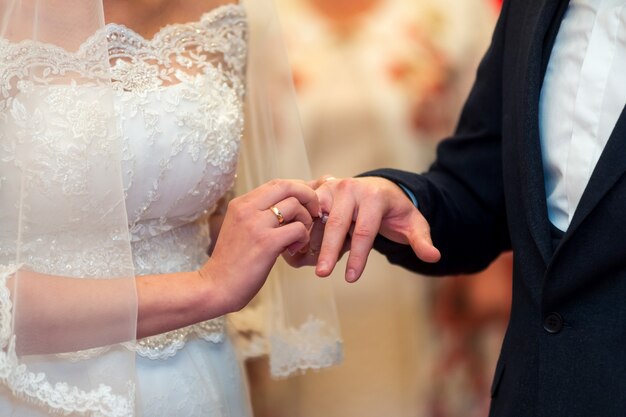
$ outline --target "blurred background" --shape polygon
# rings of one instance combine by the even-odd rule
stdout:
[[[500,5],[497,0],[276,0],[287,42],[307,146],[314,177],[329,174],[337,177],[350,176],[378,167],[392,167],[420,172],[430,166],[437,143],[453,131],[460,110],[474,78],[476,67],[488,45]],[[272,381],[267,375],[267,365],[261,361],[250,362],[249,369],[255,417],[487,417],[489,401],[489,388],[508,316],[510,299],[511,257],[505,255],[488,270],[474,277],[424,278],[389,265],[382,256],[373,253],[364,276],[354,285],[343,281],[343,264],[339,265],[332,278],[345,342],[345,362],[339,367],[285,381]]]

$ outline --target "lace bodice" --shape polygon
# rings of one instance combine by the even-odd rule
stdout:
[[[17,140],[1,140],[0,145],[0,162],[26,167],[35,163],[43,167],[35,180],[37,192],[66,200],[55,206],[37,202],[32,218],[64,218],[67,211],[80,207],[85,223],[105,214],[91,195],[106,194],[90,176],[98,160],[116,160],[107,141],[110,120],[116,120],[121,134],[121,170],[135,275],[195,270],[206,261],[209,236],[206,218],[214,209],[216,204],[233,185],[243,123],[243,105],[247,43],[247,24],[244,5],[226,4],[206,13],[196,22],[167,25],[148,40],[125,26],[109,24],[85,42],[74,54],[51,45],[38,43],[14,44],[0,39],[0,54],[3,58],[0,91],[6,99],[0,102],[9,109]],[[59,275],[94,276],[120,262],[112,261],[119,248],[108,249],[85,236],[78,222],[53,239],[38,239],[20,256],[27,256],[26,263],[40,271]],[[192,333],[214,343],[223,339],[223,319],[218,319],[126,345],[140,354],[154,359],[172,356]],[[89,84],[48,82],[45,75],[71,72],[89,79],[100,79],[106,72],[114,89]],[[21,181],[8,170],[0,170],[0,192],[17,195]],[[0,241],[0,261],[15,262],[14,243]],[[25,68],[34,67],[44,62],[45,66],[36,78],[21,75]],[[106,43],[110,68],[102,68],[99,47]],[[39,150],[27,160],[20,160],[20,147]],[[76,247],[77,240],[84,244],[84,253],[68,255],[67,247]],[[0,229],[14,228],[0,214]],[[114,117],[106,113],[107,104],[112,102]],[[45,116],[45,132],[37,123]],[[102,266],[93,263],[100,259]]]
[[[123,133],[123,170],[130,230],[133,242],[156,236],[173,228],[192,222],[214,205],[232,185],[243,121],[242,106],[246,52],[245,32],[246,28],[242,6],[228,5],[206,14],[196,23],[170,25],[162,29],[149,41],[126,27],[112,24],[106,26],[114,83],[117,93],[115,102]]]
[[[106,27],[116,92],[115,109],[122,123],[123,141],[123,175],[135,270],[138,275],[196,269],[205,262],[209,239],[205,216],[211,213],[216,204],[233,185],[243,121],[244,74],[246,58],[246,27],[243,7],[236,5],[226,5],[204,15],[199,22],[171,25],[162,29],[149,41],[126,27],[112,24]],[[153,359],[171,356],[184,345],[185,339],[193,334],[213,342],[221,341],[223,334],[223,319],[217,319],[127,345],[142,355]]]

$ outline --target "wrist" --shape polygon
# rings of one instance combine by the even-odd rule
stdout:
[[[224,279],[224,274],[220,272],[212,259],[209,259],[201,269],[196,272],[198,278],[202,289],[198,295],[199,308],[207,310],[208,319],[219,317],[237,310],[232,304],[233,304],[229,297],[229,292],[226,287],[227,279]]]
[[[215,281],[199,271],[191,271],[167,274],[149,275],[137,277],[138,303],[139,301],[137,337],[142,338],[162,333],[218,317],[224,315],[227,311]]]

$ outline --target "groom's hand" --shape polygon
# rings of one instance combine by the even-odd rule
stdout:
[[[331,274],[339,258],[347,238],[350,240],[350,252],[345,275],[347,281],[352,282],[358,280],[364,269],[375,238],[378,233],[395,242],[402,244],[409,244],[419,259],[426,262],[434,263],[440,259],[440,252],[433,245],[430,234],[430,225],[397,184],[385,179],[376,177],[337,179],[330,177],[325,177],[314,183],[322,212],[328,215],[316,270],[317,275],[324,277]]]

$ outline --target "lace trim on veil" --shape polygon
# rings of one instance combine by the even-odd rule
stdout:
[[[336,330],[325,321],[311,315],[297,327],[287,327],[280,329],[275,329],[267,335],[264,322],[267,318],[266,306],[253,306],[245,309],[229,317],[229,323],[234,331],[235,341],[244,359],[261,357],[269,354],[271,376],[278,378],[284,378],[304,373],[308,370],[319,370],[339,364],[343,359],[343,342]]]
[[[284,332],[276,332],[270,338],[269,342],[272,346],[272,354],[270,358],[270,369],[273,376],[281,378],[285,378],[298,373],[303,373],[307,370],[318,370],[332,366],[341,362],[343,358],[342,342],[338,335],[328,329],[328,323],[311,316],[298,329],[291,328]]]
[[[6,283],[9,277],[17,272],[19,267],[14,265],[0,266],[0,381],[9,388],[14,395],[30,403],[45,407],[51,412],[64,414],[77,413],[91,417],[132,417],[134,413],[134,396],[135,388],[134,383],[129,381],[129,393],[125,396],[113,393],[111,387],[102,384],[98,388],[91,391],[85,391],[66,383],[51,383],[44,374],[31,372],[26,365],[19,363],[15,348],[15,337],[12,333],[12,303],[10,293]]]

